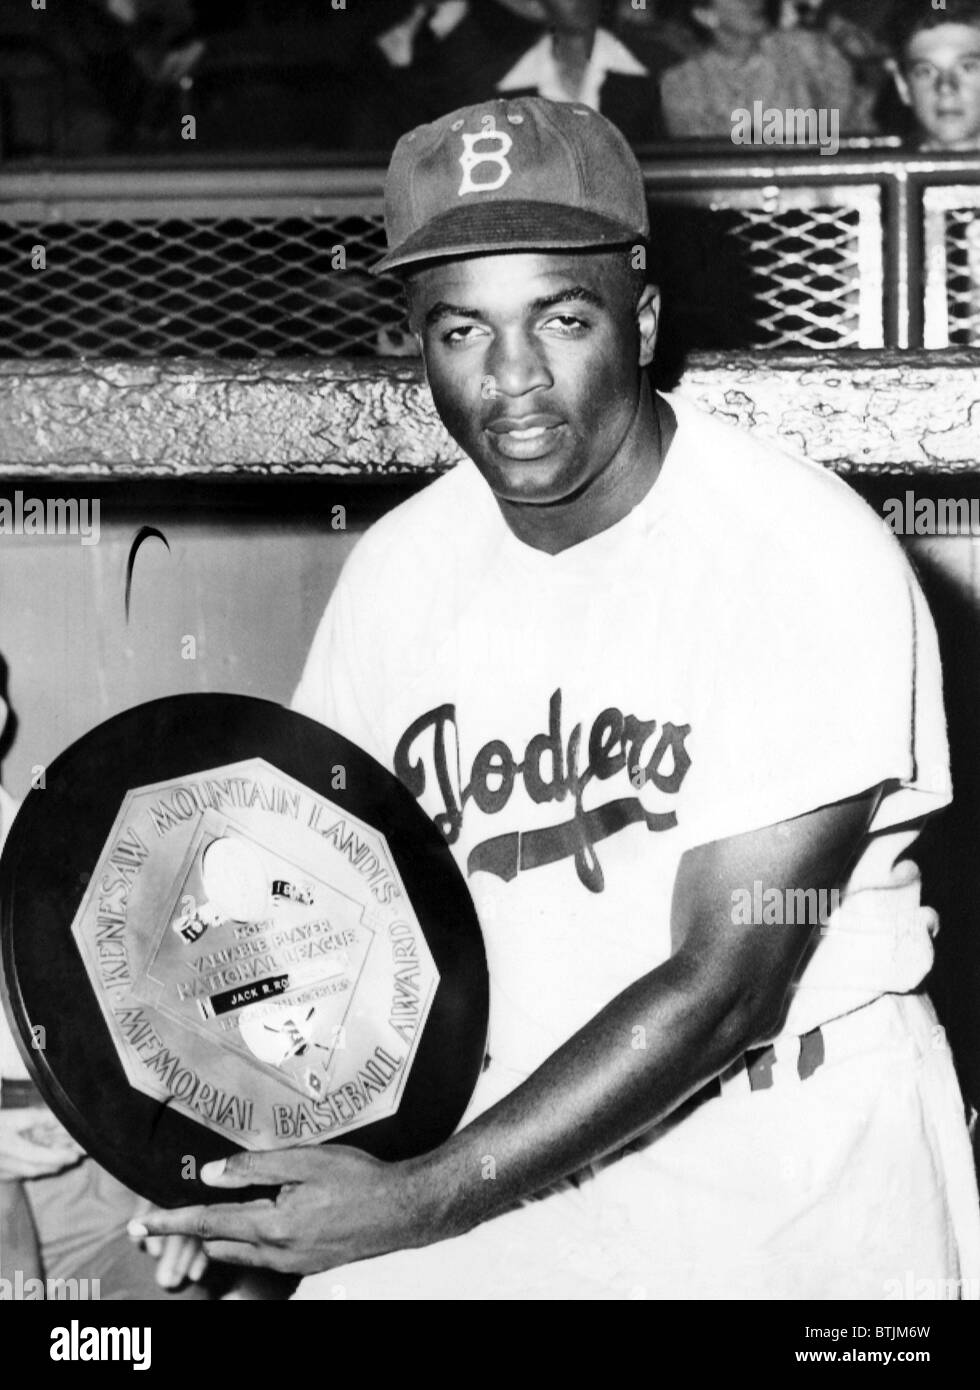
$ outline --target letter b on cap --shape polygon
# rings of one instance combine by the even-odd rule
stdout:
[[[463,175],[457,196],[473,193],[494,191],[502,187],[508,180],[513,172],[507,158],[514,141],[505,131],[485,130],[475,134],[469,133],[462,136],[464,151],[459,160]],[[471,175],[483,162],[496,166],[497,174],[494,179],[476,182]],[[481,153],[476,152],[475,146],[489,143],[495,146]]]

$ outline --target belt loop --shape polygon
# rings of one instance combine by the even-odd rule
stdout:
[[[748,1050],[744,1055],[745,1064],[747,1071],[751,1091],[770,1089],[773,1085],[773,1068],[777,1060],[774,1046],[770,1044],[762,1048]]]
[[[824,1037],[819,1026],[800,1037],[800,1049],[797,1069],[800,1079],[805,1081],[826,1061],[826,1055]]]

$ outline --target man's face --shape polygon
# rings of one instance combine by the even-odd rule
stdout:
[[[949,24],[923,30],[914,35],[906,50],[903,73],[896,73],[896,81],[903,99],[912,108],[919,123],[935,146],[953,149],[976,148],[980,143],[980,29],[969,25]]]
[[[510,503],[544,505],[571,500],[608,469],[636,418],[641,386],[640,368],[652,359],[658,303],[656,292],[649,286],[637,306],[623,251],[599,254],[511,253],[456,260],[423,269],[414,276],[411,291],[412,324],[420,336],[430,386],[439,415],[457,444],[471,457],[498,498]]]
[[[745,38],[763,36],[770,27],[766,7],[766,0],[713,0],[693,10],[695,17],[703,24],[721,34],[733,34]]]

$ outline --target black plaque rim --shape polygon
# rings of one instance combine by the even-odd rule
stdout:
[[[43,1097],[77,1142],[117,1179],[159,1205],[173,1207],[220,1197],[194,1177],[187,1156],[198,1164],[239,1152],[241,1146],[130,1086],[70,929],[88,881],[126,795],[133,788],[189,775],[205,768],[259,756],[384,834],[439,971],[440,980],[396,1114],[334,1139],[386,1160],[414,1157],[439,1145],[455,1130],[473,1092],[485,1054],[490,985],[482,934],[470,893],[444,839],[404,786],[364,751],[324,725],[274,703],[246,696],[210,693],[167,696],[126,710],[86,733],[46,768],[45,787],[29,792],[12,826],[0,865],[0,994],[20,1050]],[[346,771],[346,787],[330,786],[331,769],[340,763]]]

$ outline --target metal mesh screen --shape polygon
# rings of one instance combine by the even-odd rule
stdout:
[[[925,347],[980,346],[980,184],[952,183],[923,189],[924,328],[923,339]]]
[[[746,209],[734,217],[731,233],[743,249],[743,258],[752,291],[752,334],[757,345],[771,347],[801,346],[817,348],[858,346],[861,337],[860,298],[859,211],[837,206],[814,207],[807,209],[791,209],[778,216],[769,216],[763,209]]]
[[[869,347],[882,345],[881,234],[876,205],[869,209],[836,203],[771,207],[756,194],[754,204],[740,194],[734,206],[700,206],[671,199],[654,212],[660,230],[657,275],[665,289],[668,316],[685,348],[790,348]]]
[[[0,354],[17,357],[210,355],[227,358],[372,353],[391,349],[384,334],[398,329],[403,317],[397,281],[370,277],[365,268],[383,252],[382,219],[353,216],[327,220],[307,216],[165,220],[91,220],[46,224],[0,223]],[[32,247],[44,247],[45,269],[32,269]]]
[[[365,271],[385,245],[380,206],[296,208],[268,216],[256,197],[253,213],[237,206],[234,215],[173,203],[173,215],[103,204],[100,210],[48,222],[0,218],[0,355],[11,357],[147,357],[180,355],[230,357],[390,354],[413,350],[404,333],[402,299],[395,278],[375,279]],[[668,310],[665,330],[678,347],[822,348],[881,345],[881,225],[878,189],[865,186],[841,189],[743,189],[720,196],[716,191],[654,192],[655,276],[663,287]],[[32,247],[44,247],[46,269],[32,269]]]
[[[946,256],[945,289],[948,342],[950,346],[980,346],[980,208],[960,208],[947,210],[944,232]]]

